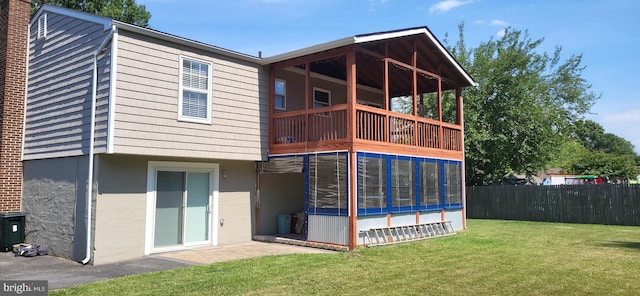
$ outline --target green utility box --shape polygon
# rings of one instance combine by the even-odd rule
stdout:
[[[18,243],[24,242],[25,236],[25,218],[24,214],[20,213],[0,213],[0,251],[4,252],[11,251],[13,249],[12,245]]]
[[[291,215],[289,214],[282,214],[277,216],[278,220],[277,227],[277,233],[280,234],[286,234],[290,233],[291,221]]]

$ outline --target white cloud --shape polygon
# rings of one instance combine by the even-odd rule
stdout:
[[[500,38],[504,37],[506,33],[505,29],[500,29],[497,33],[496,31],[496,36]]]
[[[446,0],[437,3],[433,5],[429,8],[429,12],[431,13],[435,12],[442,13],[440,12],[445,12],[454,8],[457,7],[468,4],[472,3],[472,1],[470,0],[466,1],[456,0]]]
[[[509,23],[505,21],[497,19],[492,19],[490,23],[491,26],[505,26],[505,27],[509,25]]]

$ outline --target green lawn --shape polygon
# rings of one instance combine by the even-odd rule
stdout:
[[[273,256],[199,266],[127,277],[51,292],[51,295],[135,295],[139,294],[160,295],[311,295],[562,295],[637,295],[640,290],[640,227],[547,223],[486,220],[469,220],[467,231],[454,236],[393,245],[359,249],[349,253]]]

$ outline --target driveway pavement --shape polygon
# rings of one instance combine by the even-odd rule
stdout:
[[[76,262],[52,256],[22,257],[16,257],[10,252],[4,253],[0,251],[0,280],[48,280],[50,290],[65,288],[78,285],[130,275],[211,263],[271,255],[277,255],[299,253],[333,253],[333,251],[287,245],[259,242],[249,242],[241,244],[217,247],[198,248],[176,252],[153,255],[138,259],[116,263],[96,266],[88,265],[82,265]]]

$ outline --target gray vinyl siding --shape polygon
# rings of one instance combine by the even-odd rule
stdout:
[[[114,153],[177,157],[190,157],[245,160],[263,160],[267,151],[268,85],[268,71],[257,65],[167,42],[127,32],[121,31],[118,40],[116,108],[115,108]],[[212,123],[208,124],[178,121],[180,59],[181,55],[212,63],[212,85],[211,89],[212,109]]]
[[[37,40],[37,21],[30,29],[27,92],[24,145],[24,160],[83,155],[88,153],[90,124],[90,113],[92,90],[93,54],[97,48],[109,34],[104,25],[53,13],[47,11],[47,38]],[[97,152],[104,151],[106,142],[106,117],[108,90],[105,86],[109,83],[108,66],[111,52],[107,51],[101,58],[99,64],[98,117],[96,138]]]

